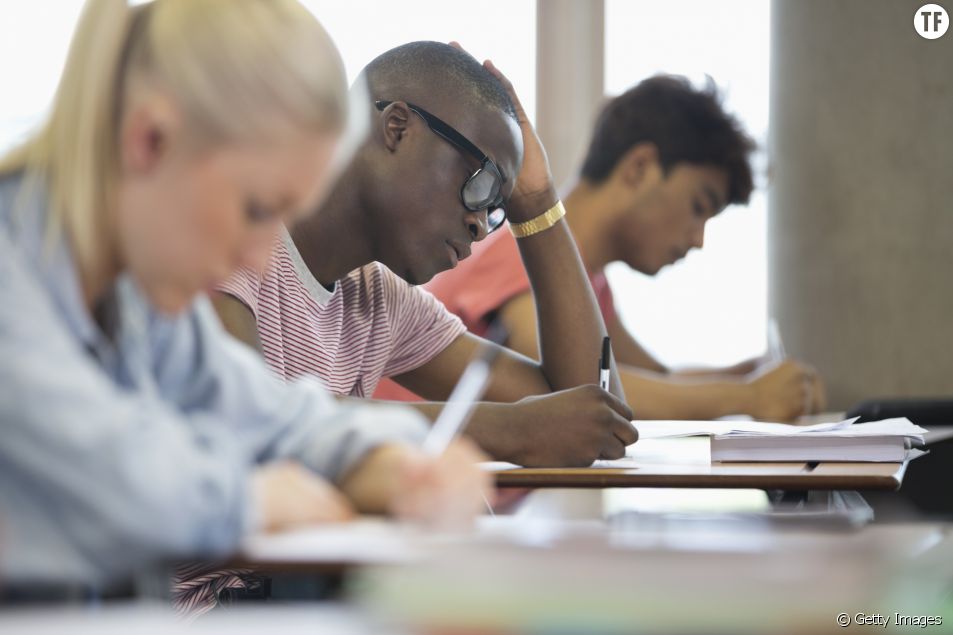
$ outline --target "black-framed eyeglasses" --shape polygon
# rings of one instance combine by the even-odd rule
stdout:
[[[460,190],[460,197],[463,204],[468,210],[476,212],[487,210],[488,233],[497,230],[507,220],[503,203],[502,187],[505,181],[497,165],[473,143],[451,126],[419,106],[405,102],[408,108],[422,118],[430,130],[461,151],[469,154],[480,161],[480,168],[467,178]],[[382,111],[394,101],[378,100],[374,103],[378,110]]]

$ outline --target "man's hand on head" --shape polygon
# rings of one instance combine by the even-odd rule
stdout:
[[[514,191],[506,204],[507,218],[515,223],[529,220],[543,213],[553,206],[558,200],[545,150],[540,140],[528,118],[512,84],[491,60],[484,60],[483,65],[493,76],[497,78],[509,95],[513,103],[522,135],[524,150],[522,167],[517,179]],[[449,45],[464,50],[458,42],[452,41]]]

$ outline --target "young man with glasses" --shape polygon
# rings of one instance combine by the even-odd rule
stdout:
[[[528,465],[582,466],[600,458],[619,458],[637,437],[618,379],[612,381],[609,393],[595,386],[596,365],[605,328],[555,194],[545,155],[508,82],[489,63],[482,65],[460,49],[433,42],[417,42],[387,51],[363,71],[372,96],[370,133],[320,208],[280,236],[265,272],[242,271],[213,293],[213,301],[227,330],[261,351],[274,373],[287,380],[316,375],[331,392],[342,397],[370,397],[381,377],[396,376],[405,386],[430,399],[445,400],[471,358],[484,343],[419,285],[468,256],[472,242],[482,240],[507,217],[519,236],[520,249],[539,301],[542,326],[540,363],[504,348],[496,358],[491,382],[466,431],[496,459]],[[211,569],[198,565],[180,568],[173,591],[174,602],[182,610],[208,610],[222,593],[240,597],[255,594],[262,581],[252,571]],[[250,218],[270,217],[272,201],[261,201],[246,211]],[[422,403],[415,406],[434,419],[443,403]]]
[[[435,42],[416,42],[388,51],[370,63],[363,73],[373,99],[371,132],[318,211],[292,228],[275,247],[269,268],[263,273],[245,271],[222,286],[214,301],[227,328],[241,339],[260,348],[274,371],[285,379],[314,374],[339,396],[371,397],[381,377],[393,377],[404,386],[435,402],[444,401],[482,342],[419,285],[469,256],[472,242],[482,240],[508,218],[538,301],[541,329],[540,362],[504,349],[494,363],[492,380],[466,431],[494,458],[534,466],[582,466],[600,458],[620,458],[637,438],[620,384],[613,378],[609,393],[595,386],[604,325],[554,190],[545,154],[508,81],[489,63],[482,65],[462,50]],[[417,404],[426,415],[435,417],[442,403]]]
[[[690,249],[703,247],[705,223],[729,204],[746,204],[753,186],[748,156],[754,145],[735,119],[723,111],[714,87],[698,91],[681,77],[659,76],[647,79],[607,104],[598,120],[578,182],[566,196],[567,217],[600,304],[621,372],[624,389],[640,419],[708,419],[730,414],[748,414],[761,420],[786,421],[816,411],[824,405],[823,387],[813,369],[797,362],[761,363],[768,360],[750,360],[730,368],[673,373],[643,349],[614,313],[612,295],[603,270],[610,262],[621,262],[649,276],[683,258]],[[502,232],[482,244],[465,264],[434,279],[425,287],[479,334],[491,319],[500,320],[510,334],[509,347],[534,357],[537,337],[536,306],[529,282],[522,270],[516,242]]]

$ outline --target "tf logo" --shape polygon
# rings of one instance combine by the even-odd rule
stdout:
[[[914,26],[918,34],[923,38],[932,40],[940,38],[947,32],[949,25],[949,17],[947,12],[944,8],[937,4],[926,4],[919,8],[914,15]]]

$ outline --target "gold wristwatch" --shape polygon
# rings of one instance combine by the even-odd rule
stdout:
[[[562,202],[558,200],[555,205],[545,212],[527,221],[518,223],[509,223],[511,233],[517,238],[524,238],[538,233],[550,228],[566,215],[566,211]]]

